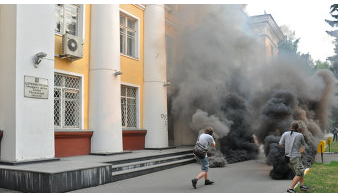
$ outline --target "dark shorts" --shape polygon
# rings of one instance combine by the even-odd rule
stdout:
[[[290,162],[289,165],[292,170],[296,176],[303,176],[304,174],[305,169],[302,163],[301,158],[297,158],[299,157],[295,158],[290,158]]]

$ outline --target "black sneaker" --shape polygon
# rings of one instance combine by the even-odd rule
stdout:
[[[308,191],[310,189],[305,185],[300,185],[300,190],[303,191]]]
[[[196,190],[196,185],[198,180],[195,178],[191,180],[192,184],[192,185]]]
[[[296,193],[294,189],[287,189],[287,192],[290,193]]]
[[[209,180],[205,180],[205,185],[211,185],[215,182]]]

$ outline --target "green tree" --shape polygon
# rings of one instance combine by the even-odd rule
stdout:
[[[335,38],[334,39],[333,43],[335,47],[334,50],[334,55],[327,58],[327,59],[331,64],[330,69],[337,78],[338,76],[338,30],[336,29],[331,30],[333,31],[326,31],[328,35],[329,35]],[[338,27],[338,4],[334,4],[330,6],[330,13],[333,19],[334,20],[324,20],[333,28]],[[334,107],[331,112],[331,116],[329,117],[329,121],[332,126],[338,126],[338,107]]]
[[[300,40],[300,38],[295,38],[295,32],[290,30],[289,28],[285,26],[280,26],[281,29],[285,35],[285,36],[284,40],[280,43],[278,47],[279,51],[279,55],[283,56],[286,55],[290,55],[297,56],[298,52],[298,44]]]
[[[338,77],[338,30],[333,30],[331,31],[326,31],[328,35],[329,35],[335,38],[334,42],[333,42],[335,46],[334,51],[334,55],[327,58],[327,60],[331,62],[332,65],[330,69],[331,69],[335,76]],[[338,4],[334,4],[330,6],[330,13],[333,18],[333,20],[325,20],[332,28],[338,27]]]
[[[321,69],[330,69],[331,67],[330,63],[327,61],[323,61],[325,62],[318,60],[314,62],[315,66],[314,64],[314,69],[318,70]]]
[[[305,54],[298,51],[298,45],[300,41],[300,38],[296,38],[295,35],[295,31],[291,31],[288,27],[284,26],[282,26],[280,27],[285,36],[284,40],[280,43],[278,48],[279,50],[279,56],[282,57],[291,57],[299,59],[304,62],[304,64],[311,67],[312,69],[314,66],[314,62],[309,52]]]
[[[331,16],[336,20],[324,20],[332,27],[337,27],[338,25],[338,4],[334,4],[330,6],[330,12]],[[329,31],[332,32],[337,32],[337,30],[333,31]]]
[[[311,53],[307,53],[305,54],[300,54],[300,57],[303,62],[304,60],[304,62],[306,65],[311,67],[312,69],[314,66],[314,62],[310,54]]]

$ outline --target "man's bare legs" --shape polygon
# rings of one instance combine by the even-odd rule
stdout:
[[[208,173],[204,171],[200,172],[196,177],[197,181],[198,180],[204,177],[206,181],[208,178]]]
[[[300,182],[300,185],[304,185],[304,176],[295,176],[292,181],[289,188],[292,189],[295,187],[298,182]]]

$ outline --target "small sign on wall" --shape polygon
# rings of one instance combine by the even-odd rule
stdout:
[[[25,76],[24,79],[24,97],[40,99],[48,99],[48,79],[36,77],[29,76]]]

